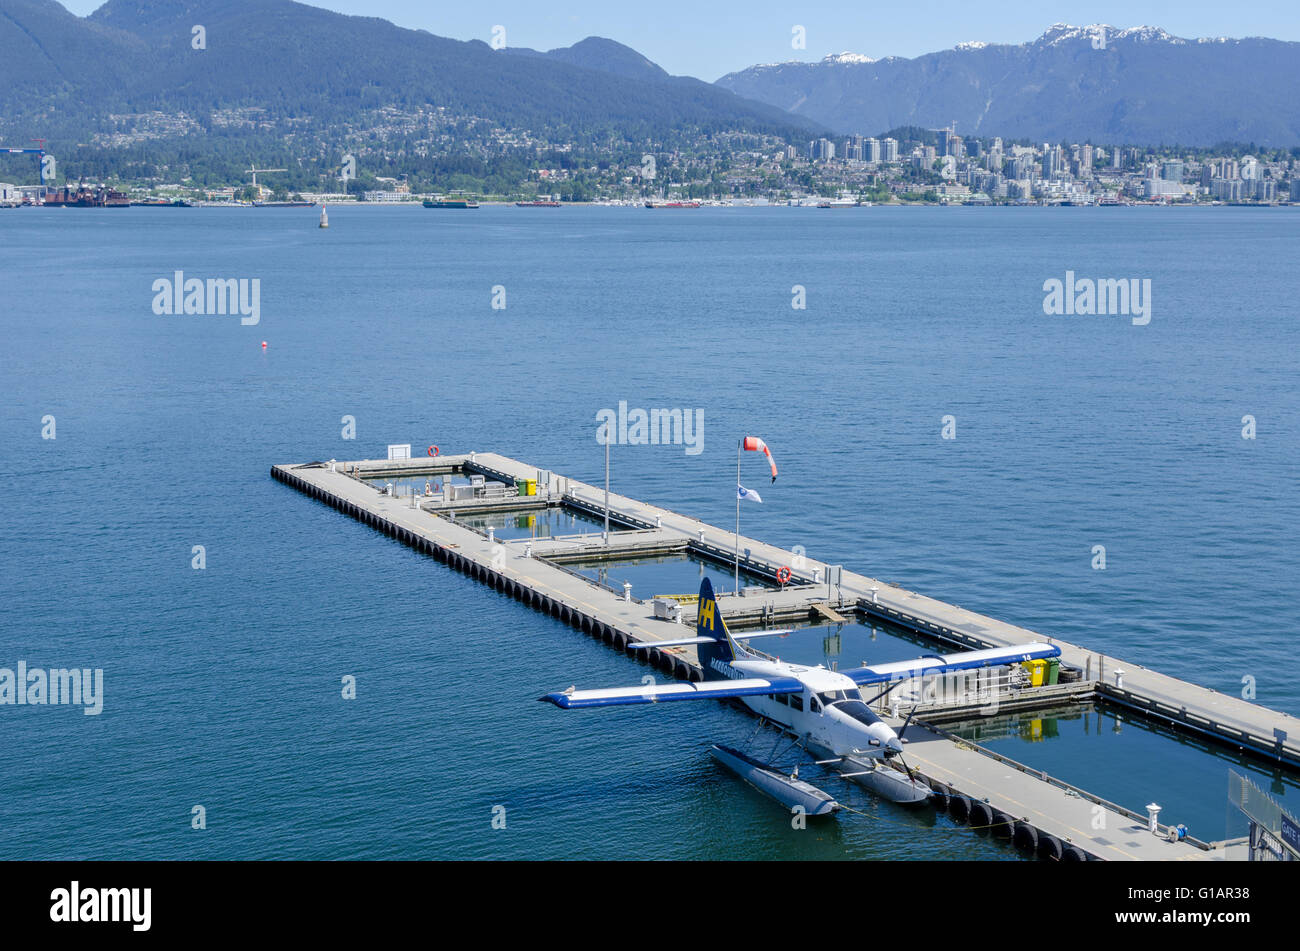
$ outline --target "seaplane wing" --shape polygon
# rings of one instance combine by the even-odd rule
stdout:
[[[802,682],[792,677],[752,677],[748,678],[707,681],[696,683],[670,683],[588,690],[573,690],[545,695],[538,700],[550,702],[564,709],[617,705],[640,704],[679,700],[705,699],[797,693],[803,689]]]
[[[912,660],[845,669],[840,672],[860,685],[895,682],[925,675],[951,672],[1020,663],[1031,660],[1060,656],[1060,647],[1042,642],[943,655],[930,655]]]

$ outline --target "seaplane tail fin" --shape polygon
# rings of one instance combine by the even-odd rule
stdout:
[[[737,658],[737,644],[732,638],[721,615],[710,580],[706,576],[702,581],[699,594],[697,621],[697,653],[705,680],[723,679],[727,675],[715,665],[715,661],[721,664],[728,664]]]

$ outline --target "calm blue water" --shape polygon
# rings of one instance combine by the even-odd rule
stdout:
[[[599,536],[603,531],[603,519],[596,519],[567,508],[552,508],[548,509],[507,513],[491,513],[458,516],[456,521],[485,533],[490,526],[494,531],[494,537],[500,539],[521,539],[577,535]],[[624,530],[615,522],[611,522],[610,535]]]
[[[632,583],[631,594],[647,601],[659,595],[694,595],[699,591],[702,579],[708,577],[715,590],[733,592],[737,589],[735,567],[730,568],[690,556],[663,556],[659,557],[571,564],[567,567],[622,592],[625,583]],[[739,573],[739,585],[769,588],[775,587],[771,582],[742,570]]]
[[[744,739],[753,721],[717,705],[567,714],[533,700],[546,689],[637,682],[647,669],[270,480],[272,463],[382,455],[388,442],[503,452],[590,482],[604,477],[594,413],[619,404],[704,410],[704,452],[673,446],[614,446],[615,489],[724,526],[734,518],[735,439],[750,432],[768,440],[783,474],[771,487],[759,458],[745,458],[743,478],[764,497],[744,510],[744,532],[1229,692],[1254,676],[1260,703],[1300,714],[1293,650],[1300,514],[1295,279],[1300,216],[1288,209],[870,209],[828,216],[813,209],[709,209],[666,216],[637,209],[485,209],[461,214],[408,209],[331,209],[331,230],[316,229],[317,210],[19,210],[0,214],[3,530],[0,534],[0,665],[103,667],[107,692],[102,716],[56,707],[0,707],[0,740],[9,754],[0,787],[0,857],[772,857],[1013,857],[1008,849],[938,817],[869,804],[875,814],[792,831],[783,813],[711,763],[706,745]],[[1120,317],[1045,317],[1042,283],[1065,274],[1152,279],[1153,317],[1145,328]],[[189,277],[260,278],[262,319],[153,315],[151,283],[179,269]],[[1140,754],[1109,742],[1094,755],[1110,771]],[[206,806],[208,830],[190,830],[193,805]],[[344,675],[357,677],[357,700],[339,697]],[[1241,439],[1243,415],[1258,419],[1258,439]],[[807,310],[790,308],[794,284],[807,288]],[[207,569],[190,568],[193,545],[206,546]],[[957,439],[940,439],[943,416],[956,416]],[[341,439],[343,415],[356,417],[356,440]],[[44,415],[56,417],[57,439],[40,438]],[[507,828],[491,829],[493,806],[506,806]],[[1106,571],[1089,567],[1097,544],[1106,546]],[[491,309],[494,285],[506,288],[507,309]]]

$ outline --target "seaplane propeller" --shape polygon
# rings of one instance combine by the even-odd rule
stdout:
[[[914,705],[896,735],[900,744],[903,742],[903,737],[911,722],[919,705]],[[896,753],[887,751],[885,754],[886,758],[897,755],[902,766],[903,766],[911,780],[915,781],[916,778],[914,772],[904,758],[901,749]]]

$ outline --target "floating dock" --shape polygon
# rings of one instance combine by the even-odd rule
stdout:
[[[693,599],[677,598],[670,613],[626,590],[617,590],[564,567],[573,562],[682,553],[729,566],[734,558],[734,533],[657,506],[609,493],[609,537],[598,531],[542,538],[502,539],[458,520],[464,515],[560,507],[601,520],[605,514],[604,490],[492,452],[426,458],[275,465],[271,476],[467,574],[680,679],[699,680],[702,676],[692,646],[631,650],[629,644],[681,638],[683,624],[693,624]],[[1288,768],[1300,768],[1300,721],[1293,717],[940,601],[742,536],[740,569],[750,576],[775,580],[781,568],[790,568],[789,584],[773,589],[756,587],[719,595],[719,607],[732,625],[827,621],[835,616],[878,619],[938,641],[973,649],[1046,641],[1061,647],[1061,661],[1072,682],[1028,689],[998,701],[1000,712],[1092,698],[1137,709],[1145,715]],[[942,731],[937,722],[961,708],[931,709],[922,702],[908,734],[908,763],[936,789],[934,803],[973,825],[1010,838],[1018,847],[1052,859],[1206,860],[1245,857],[1241,842],[1207,843],[1188,837],[1171,842],[1169,825],[1150,832],[1145,817]],[[467,489],[443,479],[440,493],[388,495],[376,480],[456,475],[478,482]],[[881,715],[897,729],[903,721],[886,710]]]

